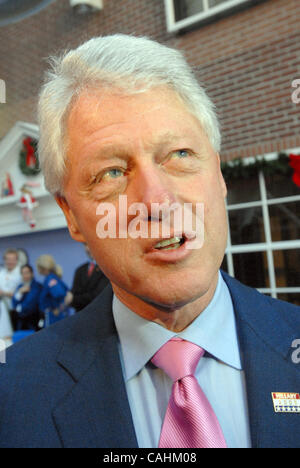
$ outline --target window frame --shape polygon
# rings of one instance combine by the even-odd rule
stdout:
[[[251,202],[228,205],[226,199],[226,206],[228,226],[228,238],[227,247],[225,253],[225,257],[227,261],[227,270],[229,275],[235,277],[233,258],[233,254],[241,253],[262,252],[266,252],[270,284],[270,288],[257,288],[257,290],[263,293],[269,294],[276,299],[278,294],[293,293],[300,293],[300,287],[277,287],[274,260],[273,255],[273,251],[282,250],[300,249],[300,239],[292,240],[272,241],[269,211],[269,206],[290,202],[300,201],[300,194],[298,195],[268,199],[264,175],[262,171],[259,171],[258,176],[260,192],[260,200]],[[241,209],[251,208],[254,207],[262,207],[265,236],[265,242],[259,243],[232,245],[229,220],[229,211]],[[277,158],[277,153],[269,153],[263,157],[269,161]],[[294,148],[285,152],[289,153],[300,154],[300,148]],[[252,162],[254,158],[245,158],[245,164]]]
[[[218,5],[213,7],[209,7],[208,0],[203,0],[204,11],[193,15],[178,21],[175,20],[175,11],[174,0],[164,0],[165,5],[166,23],[168,32],[175,32],[207,19],[224,12],[233,8],[247,3],[250,0],[230,0],[226,3]]]

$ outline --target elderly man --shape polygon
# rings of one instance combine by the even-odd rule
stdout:
[[[20,267],[18,264],[18,252],[14,249],[10,248],[5,251],[3,258],[4,260],[4,267],[0,271],[0,338],[5,339],[10,339],[13,333],[13,329],[9,314],[11,307],[11,301],[17,287],[21,281]]]
[[[167,448],[246,447],[299,447],[299,399],[300,379],[297,349],[300,320],[299,308],[264,296],[219,271],[226,245],[227,229],[225,207],[226,188],[220,169],[220,134],[213,106],[179,52],[147,39],[116,35],[93,39],[57,59],[40,96],[40,155],[47,186],[64,212],[72,239],[87,243],[93,256],[111,283],[84,311],[11,348],[2,369],[0,383],[0,447],[163,447]],[[180,230],[173,216],[168,236],[162,233],[167,212],[151,210],[156,206],[188,207],[191,223]],[[129,235],[134,222],[144,226],[141,235]],[[199,224],[201,233],[196,245],[199,203],[204,208]],[[106,234],[102,223],[105,212],[111,213]],[[134,215],[138,204],[140,212],[137,223]]]

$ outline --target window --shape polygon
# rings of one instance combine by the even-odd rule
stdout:
[[[222,268],[242,282],[270,296],[300,305],[300,190],[289,177],[282,175],[265,176],[261,171],[258,175],[246,180],[238,180],[228,183],[227,207],[229,228],[228,244]],[[299,154],[299,149],[295,149],[294,153]]]
[[[244,4],[250,0],[165,0],[165,5],[167,25],[167,29],[169,32],[173,32],[189,26],[200,21],[226,11],[240,5]]]

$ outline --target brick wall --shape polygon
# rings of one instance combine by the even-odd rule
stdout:
[[[292,89],[291,84],[294,79],[300,76],[300,2],[296,0],[270,0],[261,4],[222,19],[203,28],[198,29],[173,40],[174,45],[185,50],[189,60],[194,66],[198,77],[206,86],[208,92],[218,108],[223,130],[222,158],[245,157],[263,153],[283,150],[300,144],[300,106],[293,103],[291,99]]]
[[[6,81],[7,87],[7,104],[0,106],[0,139],[18,119],[35,123],[37,95],[43,80],[43,74],[46,67],[46,58],[50,55],[58,53],[62,50],[76,46],[90,37],[118,32],[152,36],[163,41],[162,32],[165,36],[164,10],[163,2],[159,1],[150,2],[146,0],[104,0],[105,8],[100,13],[85,15],[75,15],[69,4],[69,0],[57,0],[39,13],[18,23],[0,28],[0,77]]]
[[[36,104],[38,91],[41,85],[47,57],[69,47],[74,47],[90,37],[118,32],[148,36],[173,46],[181,48],[218,108],[223,130],[222,159],[229,159],[233,157],[260,154],[264,152],[284,150],[288,147],[300,146],[300,106],[291,102],[291,82],[300,75],[300,0],[268,0],[263,3],[183,34],[170,34],[166,32],[163,0],[104,0],[104,10],[92,15],[76,16],[69,7],[69,0],[56,0],[43,11],[16,24],[0,28],[0,78],[7,82],[7,104],[0,104],[0,138],[4,136],[17,120],[36,122]]]

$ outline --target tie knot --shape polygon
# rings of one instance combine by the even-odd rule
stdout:
[[[174,382],[183,378],[189,375],[193,375],[196,369],[197,364],[205,352],[202,348],[195,344],[178,338],[173,338],[160,348],[151,360],[153,364],[165,371]]]

